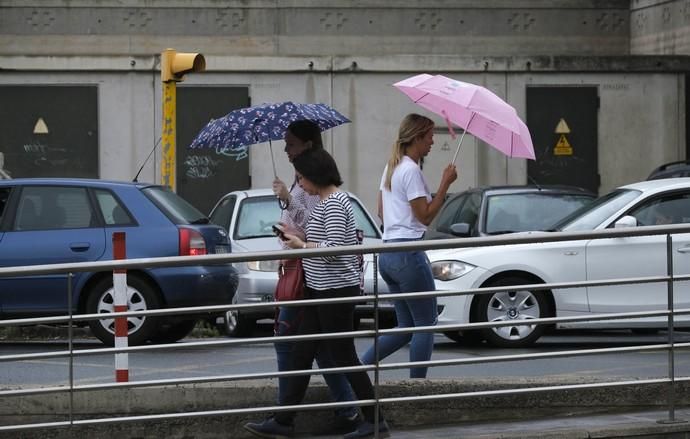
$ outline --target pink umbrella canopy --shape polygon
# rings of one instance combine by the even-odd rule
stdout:
[[[450,126],[451,122],[497,149],[507,156],[531,159],[535,159],[534,149],[528,128],[518,115],[515,109],[488,89],[477,85],[456,80],[440,75],[421,74],[393,84],[420,106],[443,117]]]

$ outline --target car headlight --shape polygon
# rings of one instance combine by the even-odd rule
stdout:
[[[434,277],[435,278],[442,281],[448,281],[456,279],[468,273],[476,267],[474,265],[455,260],[443,260],[441,261],[436,261],[431,263],[432,272]]]
[[[248,269],[254,271],[277,272],[280,262],[281,261],[275,260],[265,260],[263,261],[248,261],[247,264]]]

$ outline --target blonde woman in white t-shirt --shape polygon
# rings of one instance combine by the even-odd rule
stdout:
[[[422,239],[428,225],[439,211],[449,187],[457,178],[456,167],[451,163],[444,169],[440,185],[433,199],[419,164],[430,151],[433,144],[434,121],[417,114],[409,114],[403,120],[390,158],[381,179],[378,210],[384,226],[383,242],[402,242]],[[379,258],[379,270],[391,293],[420,292],[436,290],[429,261],[424,251],[420,251],[390,252],[382,253]],[[380,336],[379,341],[379,361],[411,342],[410,362],[428,361],[432,355],[434,334],[430,332],[411,334],[395,334]],[[437,321],[437,298],[395,299],[395,307],[398,327],[434,326]],[[427,367],[410,368],[410,378],[426,378]],[[375,353],[373,345],[362,357],[362,363],[372,365],[375,361]]]

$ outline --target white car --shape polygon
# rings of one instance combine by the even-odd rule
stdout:
[[[666,275],[666,235],[524,244],[518,245],[428,251],[439,290],[463,290],[484,287],[541,283],[572,282]],[[439,297],[440,312],[438,324],[463,324],[474,322],[524,320],[542,317],[583,316],[594,314],[663,310],[667,309],[667,286],[664,282],[615,286],[582,287],[548,291],[521,290],[464,296]],[[560,222],[553,231],[586,231],[610,228],[690,223],[690,177],[639,182],[621,187],[581,208]],[[522,347],[534,342],[549,328],[544,325],[517,325],[469,331],[464,335],[456,331],[445,334],[453,340],[477,341],[484,339],[491,345],[503,347]],[[666,317],[562,323],[557,328],[574,328],[629,329],[648,332],[666,327]],[[674,273],[688,274],[690,267],[690,234],[673,235]],[[675,308],[690,308],[690,282],[675,282]],[[677,326],[690,326],[690,315],[677,315]]]
[[[270,188],[229,192],[219,200],[209,215],[211,221],[227,229],[233,253],[281,250],[272,228],[280,219],[280,210],[277,199]],[[234,304],[272,302],[277,280],[278,260],[271,261],[252,261],[233,264],[239,273],[239,285],[233,300]],[[233,310],[226,313],[225,326],[226,333],[231,336],[249,336],[255,328],[257,320],[275,317],[273,311],[265,309],[241,311]],[[353,193],[348,193],[352,202],[358,228],[364,231],[364,244],[381,244],[381,234],[374,220],[357,197]],[[365,257],[364,280],[364,294],[371,294],[374,290],[373,256],[369,253]],[[380,305],[380,326],[395,326],[394,309],[391,302],[383,301]],[[361,317],[373,317],[373,303],[356,306],[356,325]],[[388,292],[387,286],[381,277],[376,276],[376,287],[380,294]]]

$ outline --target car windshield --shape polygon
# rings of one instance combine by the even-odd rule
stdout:
[[[608,218],[638,196],[641,192],[636,190],[622,189],[618,189],[597,199],[579,210],[574,212],[570,215],[554,226],[553,231],[574,231],[593,230]]]
[[[492,235],[515,232],[545,230],[552,228],[554,224],[565,216],[591,202],[592,197],[580,194],[548,192],[532,192],[530,193],[522,193],[494,195],[487,197],[486,224],[485,230],[487,234]]]
[[[275,237],[271,227],[280,221],[281,212],[277,200],[274,196],[262,196],[245,198],[240,205],[234,232],[233,239],[237,240],[268,237]],[[364,236],[370,238],[380,238],[378,231],[361,205],[355,199],[351,198],[352,205],[356,222],[358,228],[364,230]]]
[[[244,239],[268,237],[274,237],[275,235],[272,230],[272,226],[280,221],[281,213],[278,202],[275,196],[266,196],[262,197],[255,197],[245,198],[240,204],[233,238],[237,240]]]
[[[208,224],[209,220],[206,216],[188,202],[165,187],[157,186],[153,186],[142,189],[143,194],[152,201],[173,223],[178,225],[185,224]]]

